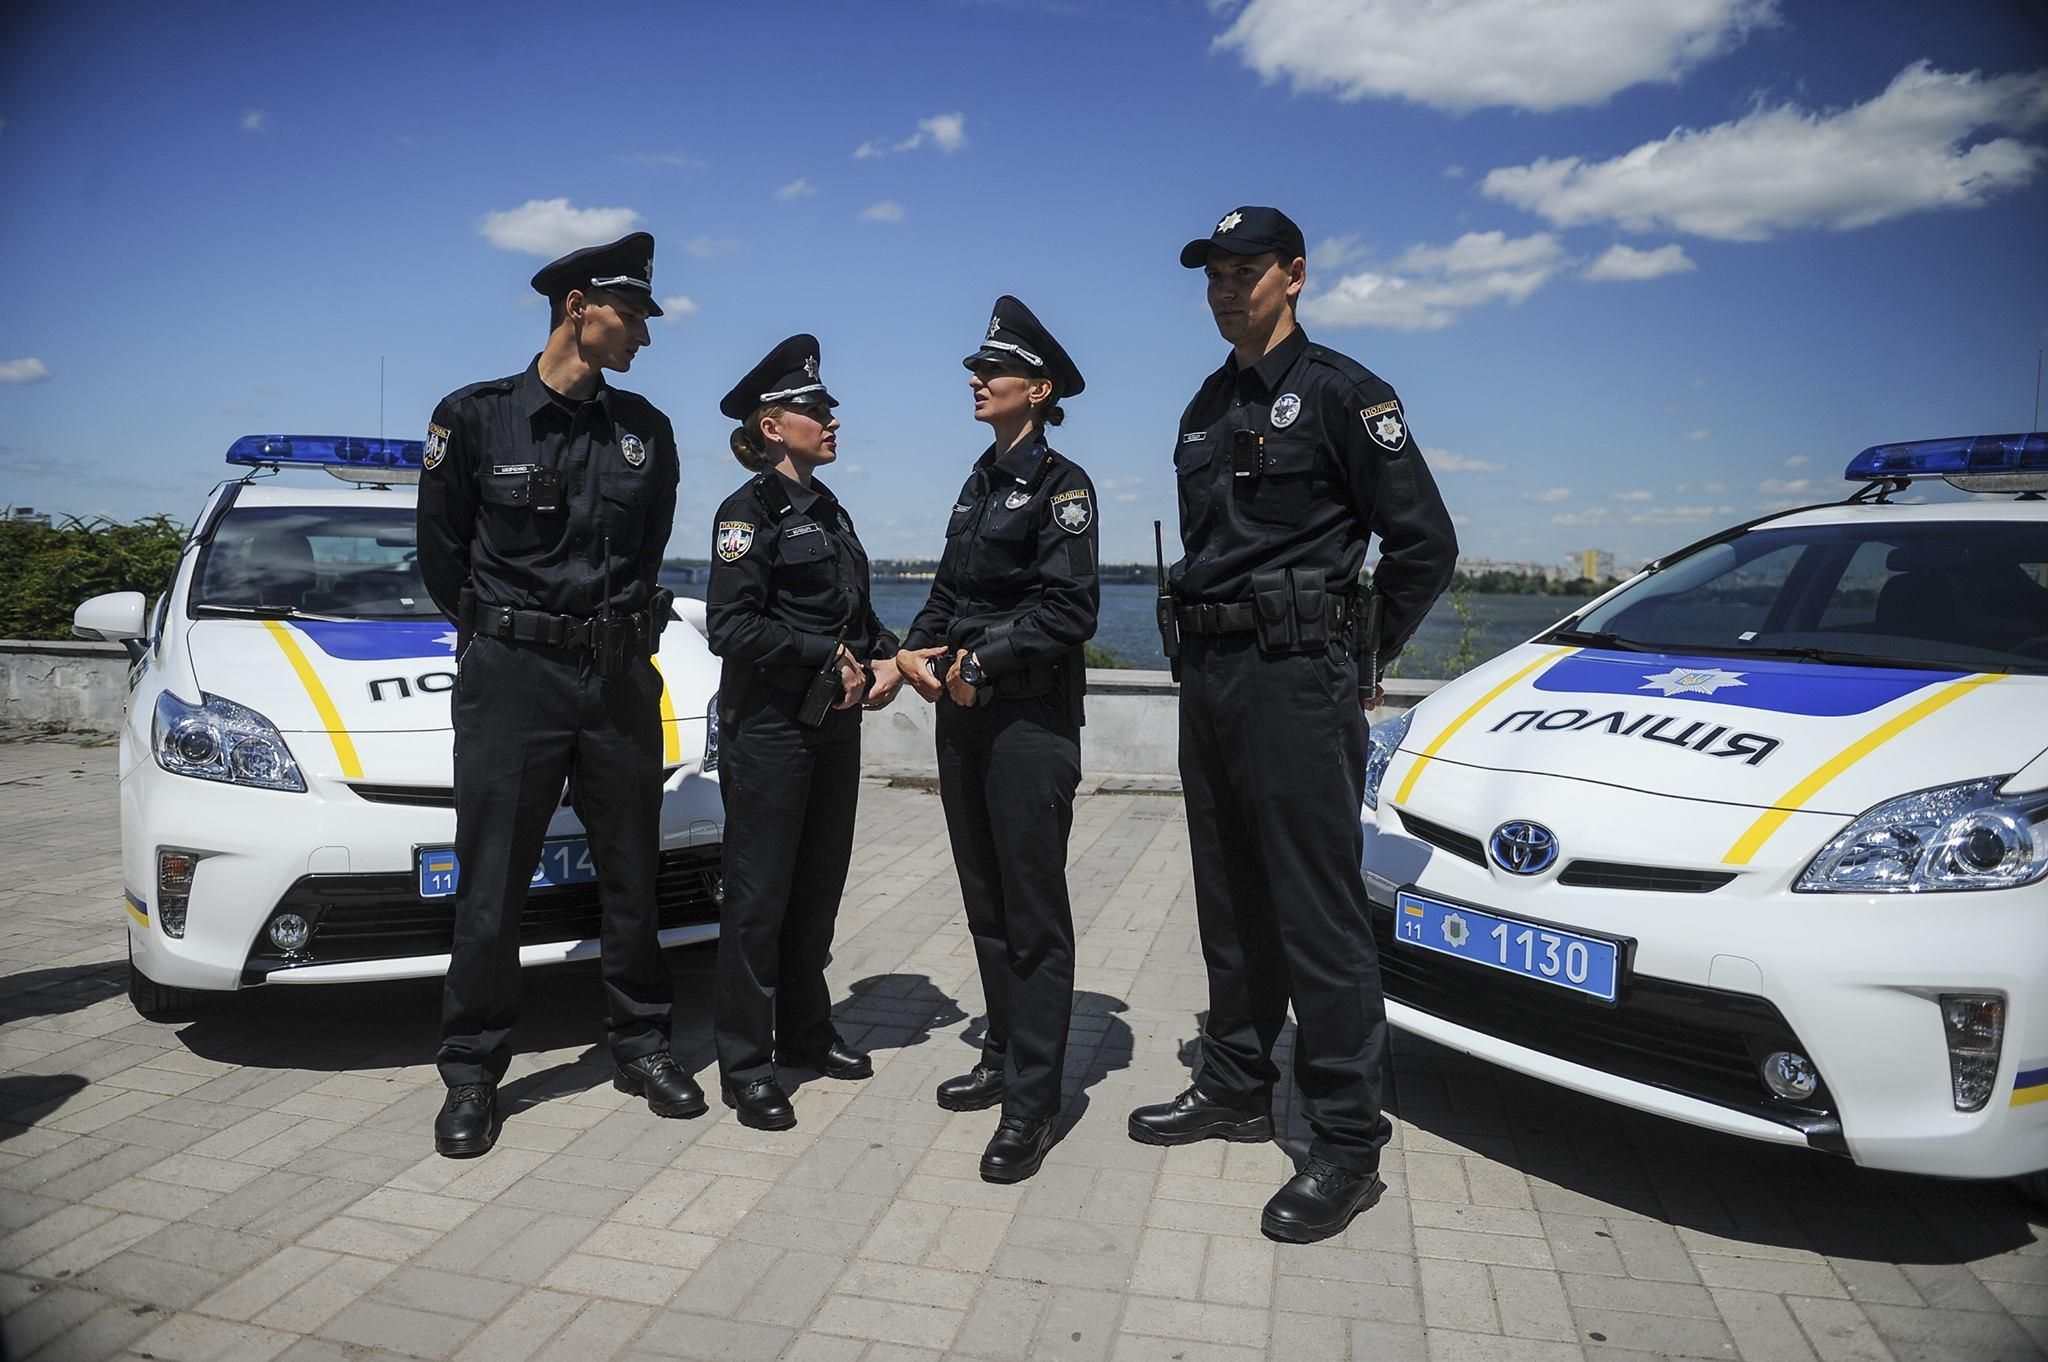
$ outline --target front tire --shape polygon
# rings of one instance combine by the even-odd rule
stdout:
[[[171,987],[160,984],[143,974],[133,960],[131,945],[128,966],[128,996],[132,1006],[143,1019],[154,1022],[164,1022],[188,1019],[203,1010],[209,1000],[209,995],[201,991]]]
[[[2038,1205],[2048,1208],[2048,1169],[2014,1178],[2013,1183],[2021,1191],[2022,1195],[2030,1198]]]

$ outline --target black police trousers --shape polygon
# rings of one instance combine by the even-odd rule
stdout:
[[[594,857],[601,908],[600,946],[611,1053],[621,1063],[668,1048],[673,981],[659,948],[656,893],[662,790],[659,672],[644,658],[614,678],[595,675],[588,654],[477,636],[460,658],[453,706],[456,851],[460,866],[452,956],[445,984],[439,1069],[447,1085],[500,1081],[511,1058],[508,1038],[521,1002],[520,922],[549,821],[560,803],[565,780]]]
[[[794,718],[802,697],[773,690],[757,682],[720,729],[720,779],[726,812],[721,913],[714,1012],[714,1037],[721,1078],[736,1088],[772,1076],[774,1050],[811,1055],[840,1039],[832,1023],[825,973],[852,850],[860,767],[860,709],[829,710],[819,727],[805,727]]]
[[[1073,995],[1075,937],[1066,877],[1066,854],[1079,775],[1079,732],[1063,694],[991,701],[964,709],[943,696],[937,704],[936,741],[941,796],[988,1014],[981,1063],[1005,1071],[1003,1115],[1043,1119],[1058,1114]]]
[[[1367,724],[1359,706],[1355,662],[1340,648],[1295,655],[1262,655],[1251,634],[1188,638],[1181,658],[1180,765],[1188,820],[1199,927],[1211,993],[1196,1082],[1202,1092],[1223,1101],[1264,1102],[1279,1074],[1270,1056],[1292,1002],[1296,1021],[1294,1076],[1313,1135],[1312,1155],[1355,1171],[1372,1171],[1391,1132],[1381,1113],[1387,1022],[1361,864],[1360,809],[1367,754]]]

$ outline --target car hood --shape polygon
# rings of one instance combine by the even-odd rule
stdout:
[[[1852,816],[1895,794],[2020,770],[2042,749],[2048,677],[1833,665],[1769,659],[1637,653],[1526,644],[1446,685],[1420,704],[1387,779],[1397,805],[1405,806],[1438,761],[1495,771],[1553,775],[1696,801]]]
[[[455,629],[444,620],[365,621],[204,619],[190,624],[188,645],[197,682],[204,691],[234,700],[263,714],[284,733],[361,733],[448,732],[452,727],[450,697],[456,682]],[[665,684],[663,705],[666,727],[703,722],[705,705],[716,686],[717,669],[700,636],[685,623],[675,622],[665,631],[659,661]]]

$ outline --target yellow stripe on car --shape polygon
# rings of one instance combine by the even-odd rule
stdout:
[[[262,623],[277,642],[307,693],[326,729],[334,748],[342,777],[357,780],[363,773],[357,753],[347,728],[320,678],[289,629],[280,621],[266,620]]]
[[[1502,681],[1454,719],[1428,744],[1411,766],[1394,798],[1394,803],[1398,806],[1406,804],[1420,776],[1433,757],[1459,729],[1495,700],[1529,676],[1575,650],[1571,647],[1564,647],[1545,654]]]
[[[1776,831],[1822,789],[1870,753],[1943,708],[1983,686],[2004,679],[2004,674],[1985,674],[1966,677],[1946,685],[1908,709],[1888,719],[1827,760],[1784,793],[1737,839],[1724,858],[1724,864],[1747,865]]]
[[[2015,1091],[2010,1102],[2010,1106],[2024,1106],[2048,1101],[2048,1083]]]
[[[660,711],[663,739],[663,762],[666,767],[680,764],[680,741],[677,718],[665,674],[657,657],[649,657],[662,681],[660,700]]]
[[[146,930],[150,926],[145,904],[133,894],[124,891],[123,906],[127,913],[136,924]]]

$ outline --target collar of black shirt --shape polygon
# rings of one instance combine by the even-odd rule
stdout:
[[[805,514],[811,514],[815,505],[822,499],[829,503],[835,501],[829,489],[814,478],[808,486],[792,479],[777,468],[772,470],[775,488],[783,498],[787,506]]]
[[[538,374],[539,358],[538,354],[521,377],[519,388],[522,410],[530,418],[551,407],[570,413],[579,405],[548,387]],[[611,414],[611,391],[600,370],[597,388],[592,398],[601,405],[608,418]]]
[[[1289,336],[1265,355],[1247,371],[1239,371],[1234,352],[1225,366],[1234,378],[1248,377],[1263,393],[1270,393],[1277,389],[1307,346],[1308,339],[1304,330],[1297,326]]]
[[[977,462],[978,466],[993,469],[1010,477],[1020,484],[1029,484],[1034,481],[1049,452],[1042,429],[1035,431],[1008,451],[998,455],[993,444]]]

